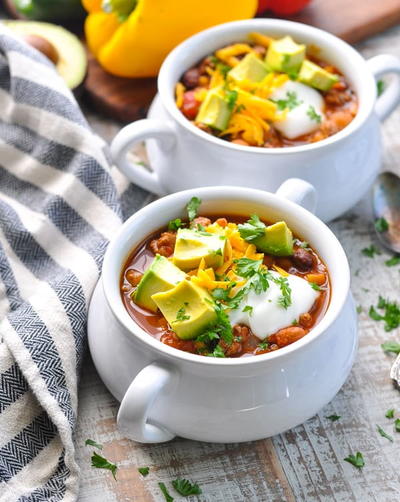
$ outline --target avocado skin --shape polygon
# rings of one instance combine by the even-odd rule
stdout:
[[[13,17],[34,20],[63,22],[83,20],[85,13],[80,0],[31,0],[27,1],[19,0],[6,0],[5,3],[8,10]]]

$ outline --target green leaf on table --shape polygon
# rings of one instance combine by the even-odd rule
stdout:
[[[395,428],[396,432],[400,432],[400,419],[396,419],[394,423]]]
[[[164,497],[166,501],[167,502],[173,502],[174,498],[170,495],[164,483],[163,482],[159,482],[158,484],[162,493],[163,493]]]
[[[351,454],[343,460],[350,463],[354,466],[359,469],[363,468],[365,464],[364,459],[362,453],[358,452],[356,452],[356,455]]]
[[[381,348],[386,352],[391,352],[396,354],[400,354],[400,343],[398,343],[393,341],[389,341],[382,344],[381,343]]]
[[[367,257],[372,258],[376,255],[380,255],[381,253],[382,252],[378,249],[372,244],[370,246],[361,250],[362,254]]]
[[[389,229],[389,225],[386,219],[382,217],[377,219],[376,218],[374,225],[377,232],[381,233],[386,231]]]
[[[381,96],[385,88],[385,82],[383,80],[379,80],[376,82],[377,90],[377,95],[378,97]]]
[[[384,416],[389,419],[395,418],[394,417],[395,409],[394,408],[388,409]]]
[[[393,437],[388,434],[378,425],[377,424],[377,429],[380,435],[385,438],[392,442],[393,442]]]
[[[179,494],[183,496],[198,495],[202,493],[201,489],[198,485],[197,483],[191,483],[189,480],[185,479],[177,479],[172,481],[172,484],[174,488]]]
[[[103,449],[103,445],[100,444],[91,439],[87,439],[86,438],[85,445],[92,446],[101,450]]]
[[[150,470],[150,468],[148,467],[140,467],[139,469],[138,467],[138,472],[144,477],[148,475]]]
[[[102,469],[106,469],[111,471],[113,475],[114,479],[116,479],[116,473],[117,469],[118,469],[116,464],[110,462],[105,458],[95,452],[93,452],[91,459],[92,463],[91,466],[97,468]]]
[[[374,306],[370,306],[369,315],[373,320],[380,321],[384,321],[384,327],[385,331],[390,331],[400,326],[400,310],[399,306],[395,301],[391,301],[380,296],[376,307],[384,312],[379,313]]]
[[[397,265],[400,264],[400,255],[396,255],[391,258],[385,261],[385,265],[389,267],[392,267]]]
[[[337,421],[341,418],[341,416],[334,414],[333,414],[329,416],[324,417],[326,418],[332,421],[332,422]]]

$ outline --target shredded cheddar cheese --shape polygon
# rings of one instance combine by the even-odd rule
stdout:
[[[179,81],[176,85],[175,89],[176,99],[176,106],[179,108],[181,108],[183,104],[183,100],[185,89],[184,85],[180,82]]]
[[[231,57],[239,55],[248,53],[254,51],[250,45],[243,43],[238,43],[223,48],[216,51],[215,55],[219,59],[224,62],[228,64]]]

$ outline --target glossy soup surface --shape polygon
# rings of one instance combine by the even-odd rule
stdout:
[[[270,269],[275,265],[294,275],[305,278],[311,274],[316,274],[311,277],[312,281],[316,278],[320,287],[319,295],[309,312],[301,315],[298,323],[287,327],[271,335],[262,343],[251,331],[247,326],[238,324],[233,327],[234,342],[229,346],[225,346],[223,341],[220,341],[226,357],[239,357],[255,355],[271,352],[292,343],[306,335],[323,316],[329,304],[330,288],[328,273],[325,265],[313,250],[300,240],[295,239],[294,255],[288,257],[264,256],[264,264]],[[176,233],[163,229],[151,235],[134,250],[128,258],[122,272],[120,282],[121,297],[128,312],[135,322],[149,334],[161,342],[177,349],[192,353],[199,354],[203,352],[195,340],[180,340],[171,329],[166,320],[160,312],[155,314],[142,308],[135,304],[131,297],[143,273],[152,262],[156,253],[169,257],[173,254],[175,237]],[[214,215],[209,217],[213,222],[219,218],[226,218],[229,222],[243,223],[248,217]],[[204,224],[205,220],[201,217],[195,220],[200,221]]]

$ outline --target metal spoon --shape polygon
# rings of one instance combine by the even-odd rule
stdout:
[[[388,224],[388,230],[380,231],[375,227],[376,232],[379,239],[384,246],[396,253],[400,253],[400,178],[392,172],[385,172],[379,174],[373,187],[373,210],[375,222],[382,217]]]
[[[373,210],[375,223],[382,217],[388,224],[388,229],[381,231],[375,227],[377,235],[381,243],[387,248],[396,253],[400,253],[400,178],[392,172],[384,172],[378,176],[373,187]],[[397,384],[400,388],[400,354],[393,364],[390,372],[390,376]]]

